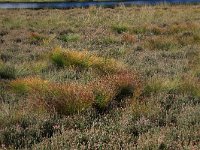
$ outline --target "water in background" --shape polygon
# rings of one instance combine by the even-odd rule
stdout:
[[[8,2],[10,3],[2,2],[0,4],[0,8],[3,9],[26,8],[40,9],[41,8],[54,8],[58,9],[67,8],[77,8],[95,6],[108,7],[112,7],[122,5],[128,6],[135,5],[152,5],[164,3],[170,3],[177,4],[181,3],[185,4],[194,3],[200,3],[200,0],[131,0],[133,1],[130,0],[126,1],[98,1],[80,2],[27,2],[29,3],[22,2],[16,3]]]

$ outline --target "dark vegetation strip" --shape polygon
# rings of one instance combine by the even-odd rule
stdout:
[[[171,4],[190,4],[199,3],[200,1],[200,0],[138,0],[134,1],[104,1],[82,2],[0,2],[0,8],[3,9],[15,9],[19,8],[21,9],[25,8],[26,9],[30,8],[34,9],[51,8],[59,9],[70,8],[84,8],[92,6],[103,7],[113,7],[122,5],[126,6],[137,5],[153,5],[166,3]]]

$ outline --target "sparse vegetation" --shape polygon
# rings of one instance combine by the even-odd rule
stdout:
[[[87,9],[53,10],[0,10],[0,133],[0,149],[200,149],[199,125],[200,91],[200,42],[200,23],[199,16],[200,12],[199,5],[165,5],[156,6],[126,7],[117,7],[113,9],[92,7]]]

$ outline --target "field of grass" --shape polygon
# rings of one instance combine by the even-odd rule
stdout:
[[[178,5],[174,6],[162,5],[161,6],[121,7],[110,9],[92,7],[87,9],[53,10],[0,10],[0,143],[0,149],[104,149],[170,149],[174,150],[181,149],[195,150],[200,149],[200,29],[200,5]]]

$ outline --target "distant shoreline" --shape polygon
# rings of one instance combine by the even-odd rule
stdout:
[[[42,2],[0,2],[0,9],[41,9],[46,8],[59,9],[80,8],[85,8],[93,6],[100,7],[114,7],[122,5],[126,6],[139,5],[148,5],[167,4],[196,4],[200,3],[200,0],[138,0],[134,1],[93,1],[75,2],[65,2],[61,1],[57,2],[56,1]]]

